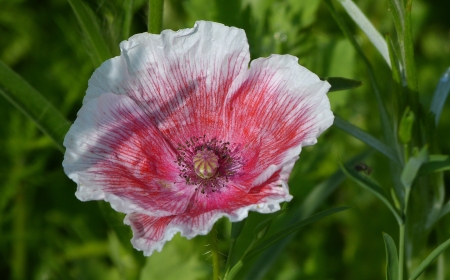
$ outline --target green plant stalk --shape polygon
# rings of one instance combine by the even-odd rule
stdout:
[[[398,270],[399,268],[398,274],[398,278],[399,280],[403,280],[404,270],[404,266],[405,246],[405,223],[399,225],[399,265]]]
[[[12,247],[12,279],[16,280],[25,279],[26,277],[25,272],[27,271],[26,258],[25,234],[26,230],[25,228],[26,222],[26,203],[23,190],[23,186],[19,181],[18,188],[19,188],[16,199],[16,205],[14,222],[13,224],[14,232],[13,236],[14,236]]]
[[[418,84],[415,65],[414,58],[414,48],[412,36],[411,16],[412,0],[408,0],[406,4],[405,11],[405,20],[404,24],[405,28],[403,36],[404,44],[405,62],[404,60],[407,80],[408,82],[408,89],[410,90],[411,98],[413,102],[414,108],[416,113],[418,109],[417,107],[419,102],[418,97]]]
[[[217,244],[217,232],[215,224],[212,229],[210,234],[211,240],[211,244],[212,248],[211,249],[212,255],[213,275],[213,280],[218,280],[220,279],[219,275],[220,270],[219,263],[219,254]]]
[[[122,35],[123,39],[125,40],[129,38],[130,31],[132,18],[134,0],[127,0],[129,1],[124,1],[124,14],[125,12],[124,19]]]
[[[164,0],[149,0],[148,22],[148,31],[149,33],[158,34],[162,31],[163,11],[164,4]]]
[[[49,137],[61,152],[65,150],[62,144],[65,136],[70,127],[71,123],[42,95],[20,76],[7,66],[7,65],[0,61],[0,95],[2,95],[18,109],[35,123],[41,131]]]
[[[348,39],[362,59],[366,67],[373,91],[374,91],[382,123],[383,133],[385,140],[389,146],[397,148],[396,144],[396,140],[393,131],[389,116],[383,102],[376,77],[373,69],[369,61],[365,55],[362,49],[343,20],[342,20],[333,4],[330,0],[325,0],[325,4],[326,3],[333,17],[339,26],[341,30]],[[401,160],[399,156],[399,152],[395,149],[395,156]]]

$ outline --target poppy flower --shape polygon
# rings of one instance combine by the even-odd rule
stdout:
[[[212,22],[198,21],[193,28],[176,31],[166,30],[159,35],[145,33],[135,35],[120,44],[121,55],[103,63],[91,76],[81,110],[63,142],[66,149],[63,165],[66,174],[77,183],[76,197],[82,201],[104,200],[110,203],[113,209],[126,214],[124,222],[131,226],[133,232],[132,245],[146,255],[159,250],[178,232],[186,238],[207,234],[218,219],[225,216],[234,222],[247,218],[248,211],[269,213],[279,210],[281,202],[292,200],[286,182],[303,146],[315,144],[319,135],[333,123],[333,116],[326,94],[330,85],[299,64],[296,57],[289,55],[275,55],[250,61],[249,48],[244,30]]]

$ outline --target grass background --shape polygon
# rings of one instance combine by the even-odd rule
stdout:
[[[106,223],[103,215],[108,215],[108,205],[100,202],[79,202],[74,195],[76,185],[63,174],[61,163],[63,156],[31,121],[0,96],[0,274],[2,279],[209,279],[211,274],[210,253],[211,239],[201,236],[189,241],[177,236],[160,252],[146,259],[128,243],[121,242],[121,236],[126,235],[131,239],[131,230],[123,224],[121,233],[112,229],[116,226]],[[300,63],[322,77],[339,76],[363,81],[364,85],[358,89],[329,93],[332,108],[335,113],[380,139],[382,134],[378,111],[363,64],[334,21],[325,5],[319,0],[168,0],[165,4],[163,29],[191,28],[196,20],[209,20],[246,29],[252,58],[278,53],[298,56]],[[273,262],[261,264],[261,258],[251,263],[237,276],[242,279],[380,279],[384,277],[385,256],[382,232],[387,232],[396,239],[398,234],[395,220],[383,204],[372,195],[349,180],[336,181],[336,187],[329,182],[323,185],[330,193],[315,199],[316,211],[336,206],[349,205],[353,208],[315,223],[295,235]],[[0,59],[26,79],[71,121],[75,119],[87,86],[87,81],[97,65],[68,2],[63,0],[0,0]],[[421,102],[428,108],[435,88],[441,75],[450,65],[450,2],[442,0],[414,0],[412,13],[413,33]],[[305,212],[305,198],[338,170],[337,160],[346,161],[368,149],[366,145],[332,126],[320,139],[317,145],[304,149],[292,175],[290,186],[294,199],[274,227],[286,220],[298,218]],[[119,55],[118,43],[129,36],[123,28],[124,9],[122,0],[107,1],[85,1],[99,20],[100,27],[113,55]],[[388,109],[393,110],[389,68],[362,32],[345,16],[358,41],[374,67]],[[388,1],[354,1],[382,34],[395,34],[393,21],[388,10]],[[390,183],[387,160],[375,152],[363,159],[373,169],[372,176],[387,187]],[[134,0],[130,35],[147,31],[147,1]],[[447,101],[438,128],[438,141],[442,154],[450,154],[449,138],[450,112]],[[226,219],[218,222],[218,245],[221,253],[227,255],[230,224]],[[236,250],[243,250],[251,235],[252,227],[265,216],[253,214],[247,223]],[[438,245],[436,235],[431,235],[428,242],[431,249]],[[421,279],[435,279],[432,267]],[[440,223],[442,227],[449,228],[450,218],[446,217]],[[449,194],[449,175],[445,173],[445,180]],[[277,248],[271,248],[268,254],[275,254]]]

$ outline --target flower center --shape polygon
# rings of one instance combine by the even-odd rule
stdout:
[[[209,150],[199,150],[195,155],[193,158],[193,163],[194,169],[196,174],[202,178],[207,179],[213,177],[216,173],[218,166],[219,168],[218,157],[213,151]]]
[[[208,140],[204,137],[192,137],[183,144],[178,144],[178,153],[176,162],[180,172],[180,177],[184,179],[187,185],[194,185],[196,190],[199,190],[203,193],[207,193],[214,192],[225,186],[231,175],[235,174],[238,164],[229,147],[230,143],[228,142],[219,141],[215,138]]]

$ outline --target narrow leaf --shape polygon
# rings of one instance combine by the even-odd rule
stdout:
[[[450,92],[450,66],[444,73],[441,77],[436,89],[434,93],[430,108],[430,111],[434,113],[435,115],[435,121],[436,125],[438,124],[442,110],[448,95]]]
[[[377,196],[389,209],[395,217],[400,225],[403,221],[398,212],[394,207],[392,202],[385,192],[381,187],[377,181],[368,176],[362,174],[357,171],[353,168],[349,168],[339,162],[341,169],[346,175],[358,184],[367,190],[368,190]]]
[[[383,233],[383,237],[385,245],[386,257],[386,279],[389,280],[398,280],[398,272],[399,268],[398,257],[397,249],[394,241],[391,236],[386,233]]]
[[[19,75],[2,62],[0,60],[0,92],[4,97],[21,111],[34,122],[43,133],[50,137],[60,151],[64,151],[62,144],[64,138],[71,124],[51,103]]]
[[[430,155],[429,160],[420,167],[418,174],[420,176],[426,175],[434,172],[438,172],[450,170],[450,157],[446,155]]]
[[[412,280],[413,280],[417,279],[430,264],[446,249],[450,246],[450,238],[443,243],[439,246],[432,252],[430,254],[419,266],[419,267],[414,270],[410,278]]]
[[[149,0],[149,4],[148,23],[148,33],[159,34],[162,30],[163,14],[164,0]]]
[[[384,137],[387,142],[389,146],[393,147],[397,144],[396,139],[394,134],[389,116],[382,97],[374,71],[369,61],[365,55],[361,47],[356,40],[352,34],[349,28],[336,10],[336,9],[330,0],[325,0],[325,4],[326,3],[333,17],[339,26],[342,31],[349,40],[363,61],[366,67],[369,77],[371,81],[371,85],[376,98],[378,107],[380,114],[382,125]]]
[[[360,81],[355,80],[339,77],[327,77],[323,79],[330,83],[331,87],[329,91],[330,92],[345,90],[360,87],[363,83]]]
[[[126,0],[123,2],[124,14],[123,26],[122,35],[122,39],[125,40],[129,38],[130,34],[131,25],[133,13],[133,8],[134,0]]]
[[[111,54],[105,41],[103,37],[96,19],[92,11],[80,0],[68,0],[84,34],[86,37],[88,42],[92,49],[93,59],[96,67],[105,61],[110,58],[111,58]]]
[[[406,189],[410,188],[417,175],[418,172],[421,167],[428,159],[428,147],[424,146],[418,154],[416,155],[411,156],[404,168],[402,173],[401,178],[402,183]]]
[[[355,126],[343,119],[338,116],[335,116],[334,125],[340,129],[346,132],[365,143],[388,158],[397,163],[400,163],[399,159],[396,157],[396,153],[393,149],[374,137],[368,133]]]
[[[287,226],[297,222],[305,217],[312,215],[323,203],[340,185],[345,178],[344,174],[339,168],[326,180],[316,186],[308,195],[301,204],[295,211],[291,211],[287,213],[291,218],[283,225]],[[253,263],[251,268],[244,278],[247,279],[263,279],[270,268],[276,261],[284,249],[296,235],[290,235],[277,242],[258,256],[257,261]],[[364,160],[374,150],[370,150],[359,154],[345,163],[349,165],[353,165]],[[291,180],[296,181],[295,177]]]
[[[287,227],[283,229],[260,241],[244,258],[244,260],[248,260],[255,256],[260,252],[269,247],[276,242],[282,239],[291,234],[295,233],[303,227],[311,223],[319,220],[325,217],[335,213],[343,211],[349,209],[349,207],[337,207],[320,212],[309,217],[299,222]]]
[[[437,220],[438,220],[446,215],[450,212],[450,201],[448,201],[441,209],[439,215],[439,216]]]
[[[382,56],[388,65],[391,67],[391,63],[389,55],[388,48],[386,42],[379,32],[375,28],[367,18],[362,12],[355,4],[352,0],[339,0],[344,9],[346,10],[349,15],[355,22],[363,31],[367,36],[371,42]]]

